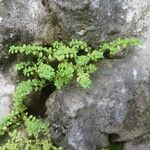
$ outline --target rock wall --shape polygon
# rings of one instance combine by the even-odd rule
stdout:
[[[54,92],[47,101],[47,120],[52,125],[52,137],[56,143],[63,146],[69,150],[96,150],[109,145],[110,137],[115,142],[119,141],[124,142],[129,141],[124,145],[124,150],[133,149],[140,149],[145,145],[145,150],[149,149],[147,145],[150,139],[142,135],[148,134],[150,130],[150,60],[150,0],[91,0],[36,0],[0,0],[0,98],[0,121],[10,111],[11,101],[11,94],[14,90],[17,82],[17,75],[13,68],[13,62],[17,60],[17,57],[13,57],[8,54],[9,46],[13,44],[34,43],[48,45],[55,40],[65,40],[75,38],[80,38],[86,41],[94,47],[99,43],[106,40],[111,40],[117,37],[129,37],[137,36],[145,42],[142,46],[135,49],[131,48],[126,50],[124,55],[120,58],[105,60],[98,64],[98,68],[97,73],[93,74],[92,78],[93,84],[91,90],[84,90],[74,83],[71,84],[60,91]],[[145,142],[141,144],[142,138]]]
[[[42,0],[1,0],[0,3],[0,49],[1,51],[0,56],[1,64],[5,62],[8,63],[8,57],[8,47],[13,44],[34,43],[39,44],[48,45],[53,41],[56,34],[59,33],[59,29],[57,25],[58,24],[55,24],[51,15],[49,8],[47,8],[46,4],[42,3]]]
[[[7,114],[10,110],[11,102],[11,98],[6,97],[5,95],[9,94],[11,95],[14,90],[13,90],[16,86],[17,79],[14,78],[18,75],[12,75],[15,71],[13,67],[13,62],[17,60],[17,58],[13,56],[8,54],[9,47],[12,45],[19,45],[27,43],[33,43],[45,45],[49,45],[53,40],[58,30],[59,32],[59,27],[53,23],[51,15],[49,8],[47,8],[46,3],[42,3],[42,1],[40,0],[0,0],[0,90],[0,98],[1,96],[0,103],[0,121],[4,114]]]
[[[91,90],[84,90],[73,83],[62,90],[63,91],[55,92],[47,101],[47,120],[53,124],[52,131],[52,135],[56,142],[62,145],[69,150],[96,150],[103,147],[108,146],[110,137],[115,142],[121,142],[130,141],[143,135],[150,132],[150,85],[149,87],[150,79],[150,63],[149,59],[150,55],[150,1],[146,0],[142,1],[138,0],[115,0],[111,1],[107,0],[106,1],[98,0],[83,0],[82,2],[77,0],[68,1],[54,0],[50,0],[50,8],[54,11],[60,25],[71,38],[82,38],[90,43],[94,46],[98,43],[104,40],[108,40],[118,36],[137,36],[144,40],[144,45],[135,49],[132,48],[127,50],[126,55],[120,59],[106,60],[98,64],[98,70],[92,77],[93,84]],[[125,148],[129,149],[127,145]]]
[[[143,21],[144,21],[144,17],[149,11],[149,0],[139,1],[141,0],[104,0],[106,1],[100,0],[70,0],[72,1],[64,0],[50,0],[49,5],[51,9],[55,14],[57,16],[58,22],[60,26],[70,37],[71,38],[81,38],[87,41],[93,45],[94,46],[102,41],[112,39],[119,36],[128,36],[139,35],[145,25]]]

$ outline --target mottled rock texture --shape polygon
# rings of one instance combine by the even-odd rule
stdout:
[[[2,120],[6,115],[10,113],[11,109],[11,105],[12,105],[11,101],[12,97],[12,93],[13,93],[15,89],[16,77],[15,78],[16,74],[14,71],[13,73],[14,69],[13,71],[11,67],[7,73],[4,73],[0,72],[0,121],[2,121]]]
[[[142,0],[112,0],[114,1],[106,0],[74,0],[70,1],[66,0],[50,0],[50,7],[55,13],[59,24],[71,38],[83,38],[94,46],[101,41],[119,36],[132,36],[136,35],[144,41],[144,45],[135,49],[132,48],[127,50],[126,56],[120,59],[105,60],[98,64],[97,63],[98,68],[97,72],[92,77],[93,84],[91,90],[84,90],[73,83],[62,90],[54,93],[47,101],[47,120],[53,124],[52,129],[52,135],[56,142],[64,146],[69,150],[96,150],[109,144],[108,137],[113,137],[113,141],[130,141],[150,131],[150,60],[149,62],[150,54],[150,1],[148,0],[140,1]]]
[[[122,150],[150,150],[150,134],[146,134],[148,135],[145,135],[137,139],[127,143],[124,145],[124,149]]]
[[[52,23],[52,19],[50,11],[47,7],[45,2],[42,5],[42,0],[1,0],[0,3],[0,52],[1,50],[0,56],[0,60],[3,64],[5,59],[8,59],[8,47],[13,44],[35,43],[40,44],[46,44],[46,45],[50,44],[50,40],[52,42],[54,35],[57,31],[57,25],[53,25]],[[4,62],[8,62],[7,60]]]
[[[72,1],[64,0],[50,0],[49,5],[51,9],[57,17],[58,22],[61,27],[70,37],[71,38],[81,38],[87,41],[93,45],[94,46],[98,43],[104,40],[113,39],[114,37],[121,36],[130,36],[137,35],[142,31],[145,24],[144,25],[143,18],[149,11],[149,0],[139,1],[141,0],[84,0],[70,0]]]
[[[13,44],[34,43],[49,45],[54,39],[63,40],[75,38],[79,38],[83,39],[96,48],[98,43],[106,40],[110,40],[119,37],[137,36],[144,41],[144,45],[135,49],[131,48],[126,50],[123,57],[113,59],[105,60],[98,64],[98,68],[97,73],[93,74],[92,78],[93,84],[91,90],[84,90],[73,83],[62,90],[54,93],[47,101],[47,119],[52,125],[52,138],[59,144],[63,146],[68,150],[96,150],[109,145],[109,136],[115,141],[132,141],[142,136],[150,131],[150,48],[150,0],[0,0],[0,98],[0,120],[10,111],[11,101],[11,95],[16,85],[16,76],[12,70],[12,62],[18,58],[9,56],[8,51],[9,46]],[[133,147],[133,142],[125,144],[125,150],[132,145]],[[136,142],[140,147],[140,142]]]
[[[52,19],[51,14],[49,8],[47,8],[47,3],[42,3],[42,1],[40,0],[0,0],[0,99],[0,121],[4,114],[6,114],[10,111],[11,101],[11,97],[7,96],[12,94],[16,82],[12,73],[14,70],[11,72],[9,72],[10,68],[11,68],[12,64],[17,58],[13,56],[8,54],[8,50],[11,45],[17,45],[17,44],[21,45],[27,43],[34,43],[46,45],[49,45],[53,40],[54,35],[58,29],[57,25],[54,25]],[[11,77],[13,81],[13,83],[11,83],[11,82]]]

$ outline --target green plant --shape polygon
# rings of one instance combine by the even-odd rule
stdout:
[[[62,148],[60,147],[58,148],[54,146],[53,145],[51,141],[51,140],[48,128],[49,128],[48,124],[47,124],[36,118],[32,116],[27,116],[27,113],[23,118],[25,122],[24,125],[24,129],[25,127],[24,134],[21,130],[21,132],[18,130],[14,130],[11,132],[9,132],[9,139],[6,144],[0,147],[0,150],[62,150]]]
[[[103,148],[100,150],[110,150],[107,148]]]
[[[3,135],[8,132],[10,136],[10,140],[4,145],[0,147],[0,150],[15,150],[25,148],[25,150],[33,149],[42,150],[58,150],[62,148],[57,148],[52,145],[48,131],[48,125],[40,120],[34,117],[27,114],[27,107],[23,103],[24,99],[25,100],[34,92],[40,91],[43,87],[52,82],[53,82],[57,89],[61,89],[65,85],[66,85],[74,79],[84,88],[90,88],[92,83],[90,78],[90,74],[96,71],[96,67],[94,63],[104,58],[104,53],[107,51],[110,55],[114,55],[121,51],[124,48],[128,46],[132,46],[140,44],[140,40],[133,38],[129,39],[118,39],[115,41],[108,43],[104,43],[99,46],[97,50],[90,47],[86,42],[79,40],[73,40],[66,44],[59,42],[54,42],[50,48],[34,45],[12,46],[9,51],[12,54],[16,53],[20,53],[28,57],[24,57],[24,60],[16,65],[16,69],[22,73],[28,79],[19,83],[13,95],[13,106],[11,114],[6,117],[0,124],[0,135]],[[15,129],[22,125],[25,130],[27,136],[20,137],[20,134]]]
[[[49,128],[48,124],[37,118],[33,116],[26,113],[26,107],[23,103],[23,100],[34,91],[41,90],[41,89],[44,84],[43,80],[39,81],[33,78],[33,80],[29,80],[21,82],[16,89],[13,96],[13,103],[14,101],[13,108],[11,114],[6,117],[2,122],[0,125],[0,135],[3,135],[8,132],[10,137],[10,139],[6,144],[1,146],[0,150],[18,150],[22,149],[27,150],[62,150],[62,148],[58,148],[54,146],[53,145],[51,141],[49,132]],[[26,136],[20,136],[21,132],[17,132],[17,130],[16,130],[20,125],[26,133]]]
[[[71,81],[73,77],[76,77],[78,83],[84,88],[90,88],[91,85],[90,74],[96,71],[96,67],[94,63],[104,58],[104,55],[105,51],[109,51],[110,55],[114,55],[116,54],[124,48],[128,46],[133,46],[138,44],[141,42],[137,39],[133,38],[129,39],[118,39],[115,41],[109,43],[105,43],[99,46],[98,50],[93,50],[86,42],[79,40],[73,40],[67,44],[65,44],[61,42],[54,42],[52,46],[48,48],[34,45],[13,46],[11,47],[9,52],[12,54],[17,53],[21,53],[27,55],[29,59],[16,65],[16,69],[22,72],[25,76],[41,81],[45,82],[49,82],[53,81],[57,89],[60,89]]]
[[[44,85],[45,84],[43,80],[40,81],[35,79],[30,80],[30,79],[26,81],[22,81],[17,87],[16,90],[13,95],[13,106],[11,114],[9,115],[1,122],[0,127],[0,135],[3,135],[8,132],[10,137],[10,140],[4,145],[0,147],[0,150],[18,150],[22,149],[27,150],[63,150],[60,148],[54,147],[51,141],[49,132],[49,128],[48,124],[43,122],[35,117],[26,113],[27,108],[26,107],[23,103],[23,99],[24,101],[32,92],[36,91],[40,91]],[[24,127],[23,128],[25,132],[26,130],[26,138],[25,136],[21,137],[19,131],[18,133],[16,129],[20,126]]]
[[[12,129],[12,127],[20,125],[20,123],[22,119],[22,115],[26,110],[27,109],[25,105],[23,104],[23,100],[25,100],[27,96],[31,94],[34,91],[41,90],[42,87],[44,83],[41,79],[41,81],[39,81],[35,79],[31,80],[24,81],[20,83],[19,84],[16,89],[16,90],[13,95],[13,105],[11,114],[9,115],[5,118],[4,119],[0,124],[0,135],[2,135],[7,131]]]

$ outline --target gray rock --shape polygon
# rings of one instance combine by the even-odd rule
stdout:
[[[4,68],[9,67],[3,63],[9,64],[8,63],[12,62],[13,57],[10,58],[8,54],[8,50],[10,45],[22,44],[29,43],[46,44],[46,45],[50,44],[50,40],[52,43],[53,39],[55,33],[56,35],[58,29],[57,25],[52,24],[52,19],[51,14],[47,8],[47,7],[43,5],[41,0],[1,0],[0,3],[0,65]]]
[[[8,50],[11,45],[20,45],[28,43],[33,43],[46,45],[51,44],[49,43],[53,41],[54,34],[58,34],[57,33],[58,28],[57,25],[52,24],[52,19],[50,11],[47,7],[46,3],[43,5],[41,0],[0,0],[0,120],[7,114],[10,112],[11,100],[11,95],[14,89],[15,85],[16,82],[11,82],[12,74],[13,73],[8,70],[11,68],[13,62],[17,59],[15,56],[11,55],[8,54]]]
[[[65,87],[62,91],[54,93],[47,101],[47,113],[48,117],[47,120],[52,124],[54,124],[52,134],[54,139],[69,149],[82,150],[94,150],[98,148],[107,146],[108,142],[107,135],[112,135],[115,142],[116,141],[128,141],[138,137],[150,131],[150,101],[149,70],[150,66],[149,59],[149,51],[146,55],[134,56],[135,57],[130,56],[121,60],[115,60],[111,61],[107,60],[100,63],[97,72],[92,76],[93,85],[90,90],[83,90],[78,86],[72,85]],[[139,53],[145,49],[138,49]],[[72,146],[70,149],[70,145]]]
[[[52,0],[48,1],[34,0],[0,0],[0,70],[7,70],[0,73],[0,98],[0,120],[10,111],[11,101],[10,95],[14,90],[15,84],[12,73],[9,69],[9,65],[15,58],[9,56],[8,51],[8,47],[13,44],[32,43],[47,44],[54,39],[71,38],[82,38],[95,47],[101,41],[113,39],[118,36],[138,36],[144,38],[144,44],[142,47],[129,51],[126,57],[121,59],[105,60],[98,64],[98,70],[92,77],[93,85],[90,90],[83,90],[77,85],[73,84],[64,88],[62,91],[56,92],[47,100],[47,119],[52,125],[52,136],[55,141],[69,150],[95,150],[109,145],[109,136],[113,136],[114,141],[127,141],[132,140],[150,131],[150,85],[150,63],[149,59],[150,53],[149,49],[150,45],[150,0],[103,0],[70,0]]]
[[[129,142],[128,142],[124,145],[124,149],[122,150],[150,150],[150,134],[146,134],[148,135],[145,135],[133,141]]]
[[[139,0],[103,0],[70,0],[72,1],[64,0],[50,0],[49,2],[51,10],[53,11],[56,16],[58,20],[58,22],[62,30],[64,30],[66,34],[67,33],[70,38],[81,38],[85,40],[94,46],[101,42],[101,41],[108,40],[112,39],[119,36],[130,36],[137,35],[142,31],[144,24],[143,19],[142,19],[149,11],[149,7],[150,1],[148,0],[141,1]]]
[[[0,123],[6,115],[10,113],[12,104],[12,93],[14,92],[16,84],[16,72],[12,69],[14,68],[10,68],[8,72],[6,73],[4,73],[0,72]]]
[[[138,48],[134,49],[128,49],[128,53],[126,57],[120,59],[106,60],[103,61],[98,64],[98,68],[96,73],[92,75],[93,84],[91,90],[84,90],[74,83],[64,88],[63,90],[53,93],[47,101],[47,119],[52,125],[52,136],[56,143],[62,145],[69,150],[96,150],[109,144],[108,137],[113,137],[113,141],[129,141],[149,132],[150,130],[150,71],[150,48],[150,1],[146,0],[142,1],[138,0],[128,1],[106,1],[96,0],[92,1],[88,0],[79,1],[71,0],[73,1],[52,0],[50,5],[56,13],[61,26],[72,36],[69,37],[81,37],[93,44],[95,44],[107,38],[114,38],[115,33],[112,37],[109,33],[117,30],[117,34],[122,35],[131,36],[135,34],[143,38],[144,44]],[[78,30],[81,35],[84,31],[80,32],[80,30],[87,30],[87,28],[93,26],[95,29],[89,31],[85,34],[78,36]],[[110,12],[110,17],[107,13]]]

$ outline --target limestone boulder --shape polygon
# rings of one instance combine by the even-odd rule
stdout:
[[[107,39],[112,39],[118,36],[137,36],[143,40],[143,45],[139,47],[127,49],[127,54],[125,57],[105,60],[97,64],[98,68],[96,73],[92,75],[93,84],[90,90],[83,90],[79,85],[72,83],[60,91],[57,91],[52,94],[47,101],[47,119],[52,125],[52,129],[51,131],[54,141],[69,150],[95,150],[109,145],[109,138],[111,137],[112,141],[115,142],[121,141],[121,142],[133,140],[149,132],[150,130],[150,60],[149,62],[150,54],[150,1],[146,0],[142,1],[138,0],[116,0],[112,1],[92,0],[85,0],[81,1],[75,0],[70,1],[64,0],[51,0],[50,5],[56,14],[61,27],[69,34],[71,38],[80,37],[92,44],[95,45],[100,42]]]

